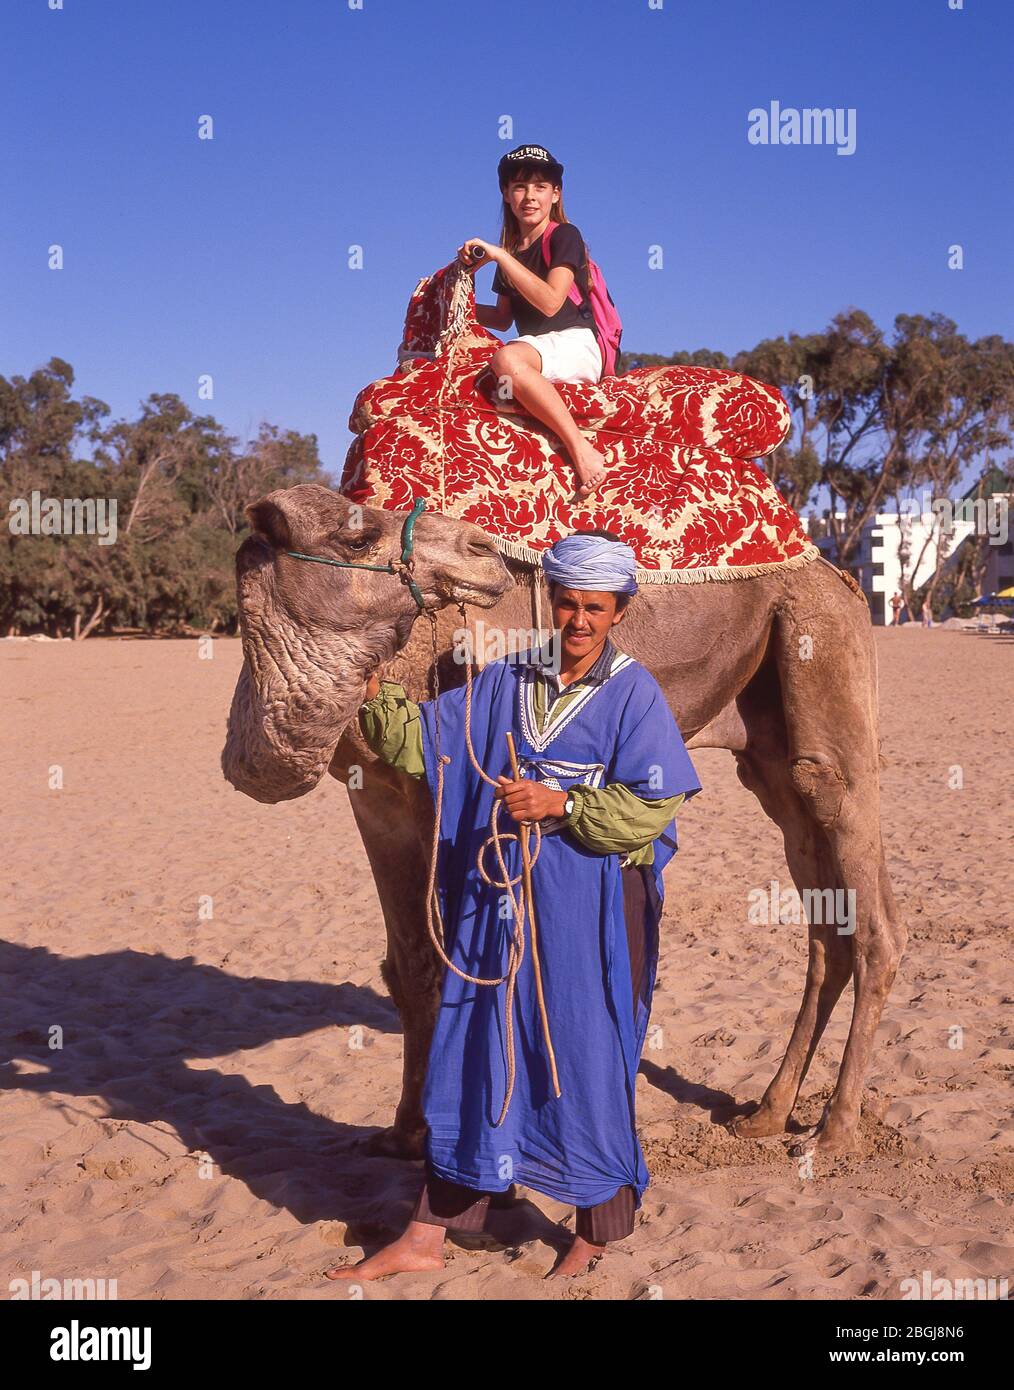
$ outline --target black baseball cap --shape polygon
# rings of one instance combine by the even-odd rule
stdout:
[[[498,177],[501,188],[505,186],[511,174],[517,169],[526,165],[543,165],[554,183],[561,183],[565,167],[555,159],[545,147],[530,144],[520,146],[504,155],[498,163]]]

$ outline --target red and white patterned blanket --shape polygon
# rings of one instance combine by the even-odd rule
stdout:
[[[508,400],[500,401],[489,360],[502,342],[475,322],[473,278],[455,263],[420,281],[409,303],[398,371],[367,386],[356,398],[349,426],[357,435],[347,457],[339,490],[353,501],[398,510],[409,509],[415,496],[423,495],[444,514],[476,523],[496,539],[503,554],[537,564],[542,551],[572,530],[606,527],[622,536],[639,556],[638,582],[687,582],[737,578],[810,561],[818,553],[795,514],[753,460],[774,450],[787,434],[791,416],[779,391],[735,372],[699,367],[640,368],[593,386],[562,384],[558,388],[581,428],[605,457],[610,476],[587,503],[571,505],[575,473],[556,436]]]

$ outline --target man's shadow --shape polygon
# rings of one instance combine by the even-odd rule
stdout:
[[[287,1209],[300,1221],[357,1220],[375,1209],[377,1188],[419,1184],[403,1162],[356,1153],[377,1127],[350,1125],[316,1114],[303,1103],[284,1103],[272,1087],[210,1069],[190,1069],[187,1060],[216,1057],[321,1029],[358,1026],[390,1035],[402,1031],[391,999],[356,985],[238,977],[188,958],[178,959],[128,950],[68,959],[47,950],[0,942],[0,1048],[0,1089],[30,1091],[53,1097],[102,1097],[110,1118],[173,1128],[190,1154],[210,1156],[222,1174],[240,1179],[259,1198]],[[337,1034],[326,1052],[333,1077],[370,1065],[368,1046],[358,1051]],[[52,1026],[62,1028],[62,1047],[49,1047]],[[16,1059],[35,1065],[40,1070],[18,1072]],[[159,1147],[158,1133],[149,1130],[142,1138]],[[394,1165],[387,1180],[381,1170],[385,1162]]]
[[[638,1070],[654,1088],[668,1095],[678,1103],[695,1105],[700,1110],[707,1111],[710,1122],[721,1125],[741,1108],[729,1093],[692,1082],[670,1066],[662,1067],[642,1056]]]

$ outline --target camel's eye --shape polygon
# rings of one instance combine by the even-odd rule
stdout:
[[[370,548],[374,544],[375,537],[361,532],[356,532],[342,541],[343,548],[350,550],[356,553],[360,553]]]

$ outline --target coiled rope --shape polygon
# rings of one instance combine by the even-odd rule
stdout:
[[[431,624],[434,683],[434,709],[437,782],[434,825],[426,899],[428,933],[443,964],[462,980],[482,987],[496,987],[506,982],[505,1056],[507,1076],[506,1091],[501,1112],[494,1127],[501,1126],[507,1115],[516,1079],[514,1027],[514,1002],[518,972],[525,955],[524,923],[527,914],[530,931],[533,969],[541,1023],[555,1097],[562,1095],[544,996],[531,872],[541,849],[542,831],[538,821],[519,823],[519,834],[500,832],[499,819],[504,799],[494,799],[490,817],[490,832],[476,854],[476,867],[483,881],[491,887],[506,890],[512,906],[513,932],[508,951],[508,966],[505,974],[491,979],[471,975],[460,969],[447,955],[444,945],[444,928],[436,882],[445,768],[453,759],[441,751],[437,636],[435,616],[427,613]],[[465,744],[471,764],[482,781],[495,788],[499,785],[481,766],[475,754],[471,733],[472,673],[470,656],[466,661]],[[523,871],[512,880],[504,858],[503,843],[519,839]],[[485,871],[484,856],[492,843],[502,878],[494,879]],[[519,780],[520,772],[511,731],[506,733],[514,779]],[[532,829],[535,835],[534,854],[529,847]],[[521,882],[522,892],[515,896],[514,887]],[[463,605],[462,618],[467,621]]]

